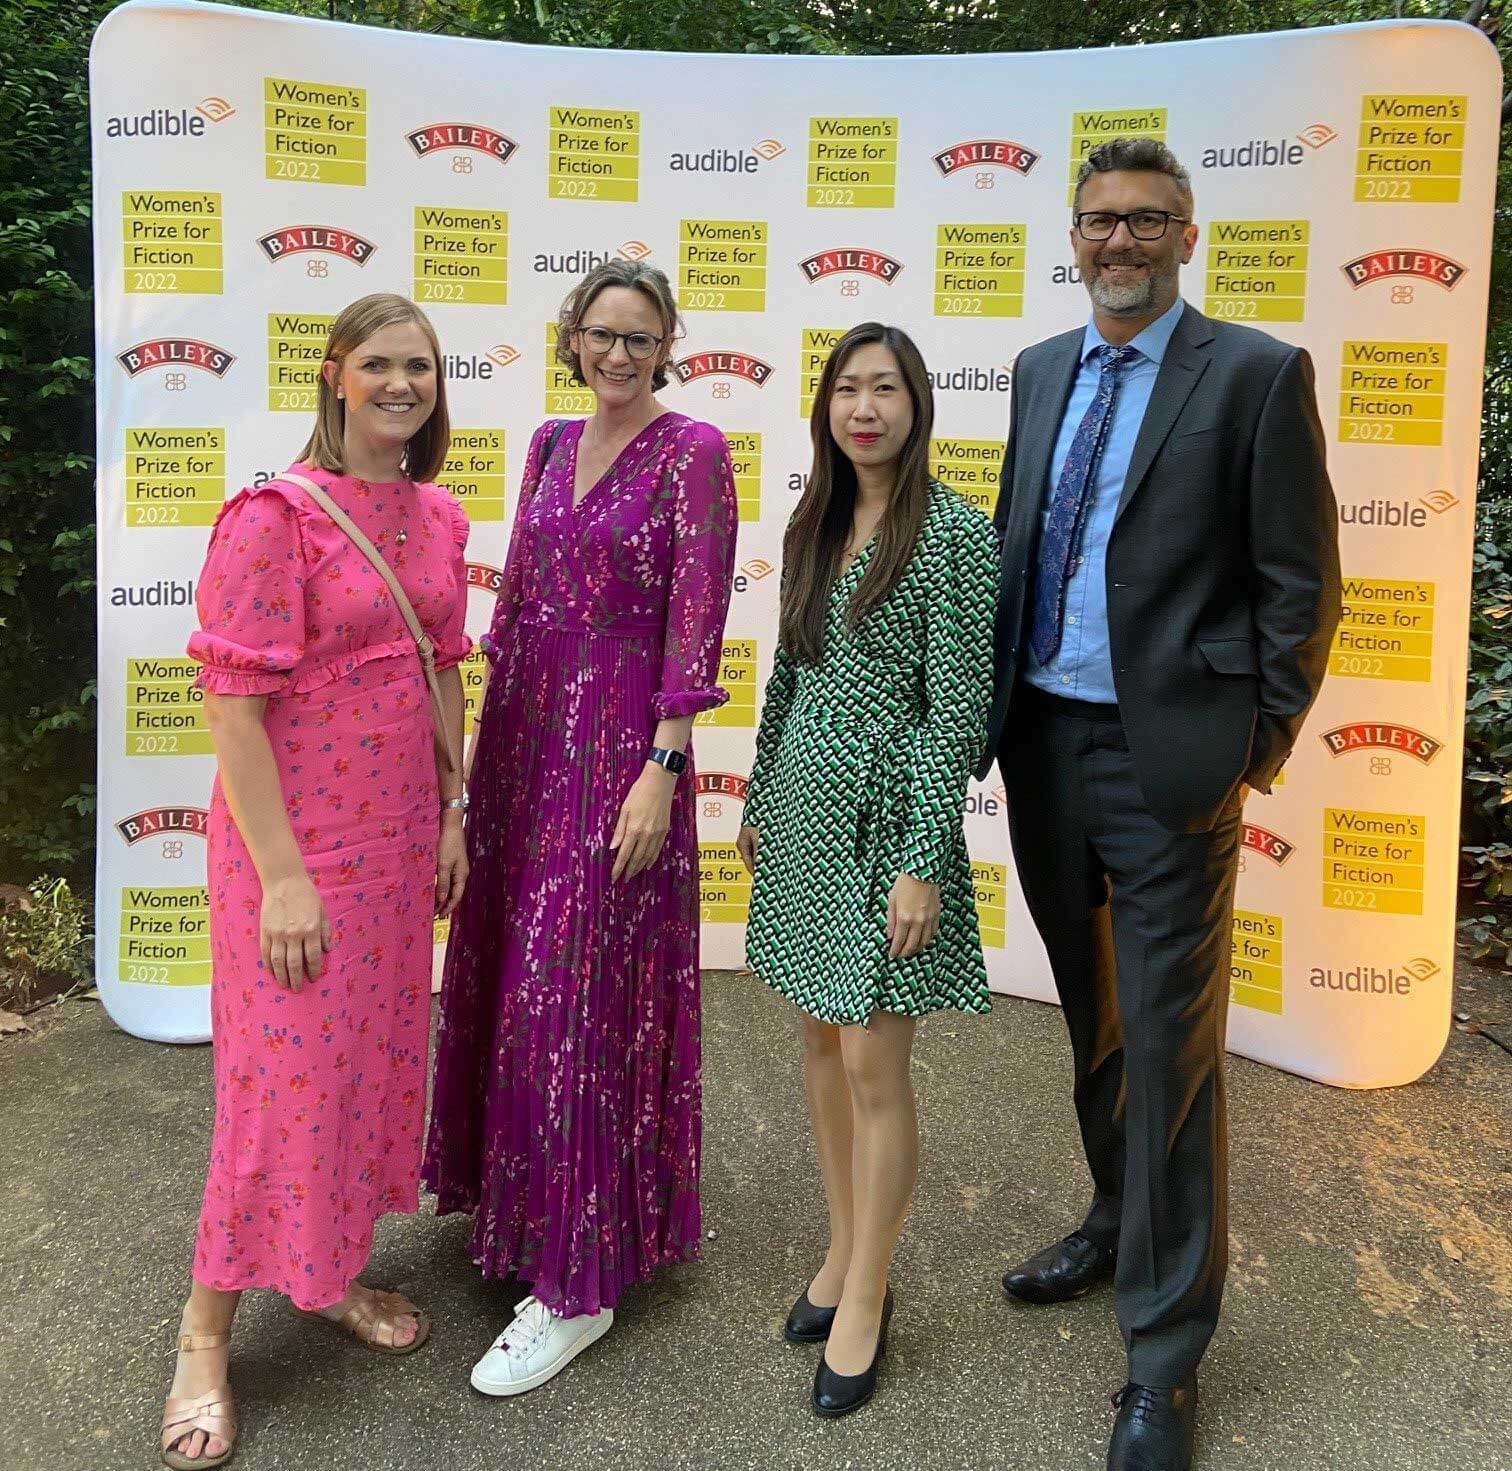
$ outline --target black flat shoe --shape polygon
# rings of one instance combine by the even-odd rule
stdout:
[[[831,1330],[838,1306],[820,1307],[811,1303],[806,1288],[788,1315],[784,1329],[784,1338],[791,1344],[805,1344],[826,1341]]]
[[[894,1307],[893,1294],[889,1288],[884,1301],[876,1349],[870,1366],[859,1375],[847,1376],[834,1372],[822,1356],[817,1369],[812,1394],[812,1403],[815,1413],[824,1418],[838,1418],[859,1409],[871,1399],[875,1392],[880,1365],[885,1353],[889,1323]]]
[[[1196,1377],[1175,1390],[1160,1390],[1130,1382],[1112,1398],[1119,1411],[1108,1450],[1107,1471],[1190,1471],[1194,1453],[1197,1400]]]
[[[1074,1232],[1061,1241],[1043,1250],[1018,1267],[1009,1271],[1002,1280],[1004,1292],[1011,1298],[1036,1305],[1067,1302],[1082,1297],[1096,1285],[1114,1275],[1117,1258],[1117,1249],[1097,1245],[1079,1232]]]

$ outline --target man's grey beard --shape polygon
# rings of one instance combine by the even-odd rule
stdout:
[[[1174,261],[1162,266],[1151,264],[1144,282],[1122,287],[1109,284],[1096,265],[1086,284],[1093,303],[1111,316],[1136,315],[1148,309],[1162,293],[1165,287],[1177,279],[1179,268]]]

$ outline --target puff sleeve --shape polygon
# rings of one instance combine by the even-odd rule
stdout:
[[[723,631],[732,589],[738,513],[730,450],[722,433],[712,425],[697,424],[671,467],[675,480],[672,563],[659,689],[651,700],[654,720],[681,718],[720,706],[729,696],[717,683],[723,648]]]
[[[276,488],[246,489],[228,502],[215,523],[195,594],[200,627],[190,637],[186,654],[202,666],[194,685],[203,691],[228,696],[271,696],[283,693],[304,653],[307,560],[298,511]]]
[[[435,648],[435,666],[439,671],[459,664],[472,650],[473,642],[465,630],[468,590],[465,551],[470,532],[470,524],[463,509],[447,491],[437,491],[446,500],[443,510],[448,522],[448,548],[450,553],[452,597],[439,626],[431,632]]]

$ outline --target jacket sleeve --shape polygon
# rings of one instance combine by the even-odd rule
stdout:
[[[1273,382],[1256,431],[1249,492],[1249,528],[1252,558],[1253,610],[1259,677],[1259,712],[1245,782],[1267,794],[1291,750],[1321,686],[1341,608],[1337,507],[1326,464],[1324,433],[1316,403],[1312,365],[1308,353],[1298,348],[1289,355]]]
[[[930,590],[924,665],[926,717],[915,739],[900,869],[921,881],[939,883],[952,851],[952,837],[961,827],[968,781],[980,748],[992,694],[993,666],[993,620],[998,564],[997,539],[991,522],[975,513],[952,523],[946,531],[946,546]]]

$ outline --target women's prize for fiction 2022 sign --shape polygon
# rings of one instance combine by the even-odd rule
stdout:
[[[749,882],[734,847],[775,635],[782,532],[811,463],[807,418],[823,360],[845,329],[869,317],[903,325],[923,346],[938,406],[930,459],[940,480],[985,514],[997,496],[1014,358],[1025,345],[1084,323],[1089,307],[1067,243],[1069,188],[1087,151],[1114,135],[1161,137],[1192,169],[1201,239],[1183,282],[1187,300],[1213,317],[1275,333],[1310,350],[1340,508],[1346,603],[1324,692],[1274,796],[1249,801],[1232,954],[1230,1045],[1249,1055],[1345,1086],[1404,1083],[1435,1059],[1448,1025],[1470,549],[1500,78],[1493,50],[1470,27],[1407,22],[1104,52],[907,59],[640,55],[495,45],[143,0],[106,20],[92,55],[100,384],[100,985],[112,1014],[133,1032],[184,1040],[208,1034],[204,819],[214,760],[184,649],[208,530],[228,494],[283,470],[307,434],[326,329],[342,305],[373,289],[399,290],[422,303],[440,329],[455,429],[442,477],[469,514],[469,627],[485,628],[503,563],[526,446],[541,419],[591,413],[594,401],[551,356],[559,302],[586,270],[612,257],[655,262],[675,281],[687,318],[664,401],[725,430],[735,461],[741,540],[720,676],[732,699],[696,727],[705,963],[741,965]],[[1050,999],[1049,973],[1016,883],[997,774],[969,791],[967,823],[989,970],[998,989]],[[477,654],[462,670],[472,723],[483,678]]]

